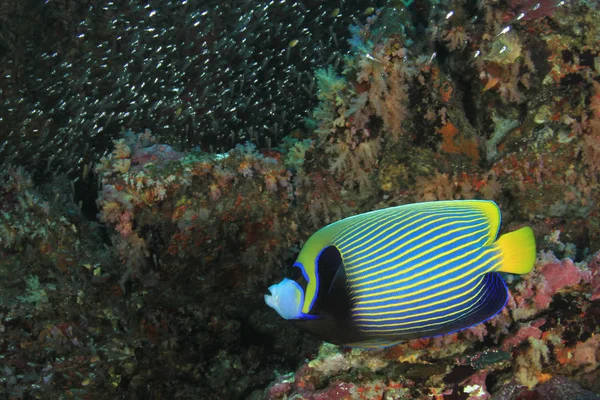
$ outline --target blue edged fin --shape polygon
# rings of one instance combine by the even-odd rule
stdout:
[[[536,259],[536,244],[532,229],[529,227],[524,227],[515,231],[503,235],[497,240],[496,245],[500,248],[502,255],[502,262],[499,271],[516,274],[525,274],[529,272],[533,269]]]
[[[484,322],[498,314],[505,306],[508,299],[508,290],[501,276],[496,272],[485,274],[477,288],[479,295],[471,302],[470,307],[455,318],[443,314],[437,321],[423,321],[406,328],[402,331],[392,331],[386,335],[379,334],[372,331],[370,336],[367,330],[367,339],[346,344],[354,347],[365,347],[369,348],[390,346],[405,340],[431,337],[448,334],[469,328]]]
[[[387,339],[379,336],[369,337],[359,341],[345,343],[345,346],[363,348],[381,348],[393,346],[406,340],[439,336],[466,329],[484,322],[492,318],[500,312],[505,306],[508,299],[508,290],[501,276],[497,273],[490,273],[485,275],[483,284],[485,288],[479,302],[470,313],[467,313],[460,318],[437,328],[429,329],[424,326],[410,333],[391,336]]]
[[[471,311],[467,313],[458,320],[452,323],[442,331],[433,335],[442,334],[446,334],[466,329],[484,322],[492,318],[500,312],[505,306],[508,300],[508,289],[503,279],[500,274],[496,272],[485,274],[483,284],[485,288],[478,303]]]

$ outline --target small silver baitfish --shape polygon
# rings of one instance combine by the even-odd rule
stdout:
[[[429,337],[458,331],[486,321],[502,310],[508,300],[508,288],[498,272],[525,274],[532,270],[536,257],[535,239],[531,228],[525,227],[506,234],[496,240],[501,221],[500,209],[493,201],[464,200],[430,202],[405,205],[378,210],[340,220],[319,230],[308,239],[294,264],[299,275],[292,279],[286,278],[269,288],[270,295],[264,295],[266,304],[276,310],[282,318],[295,321],[300,327],[331,343],[355,347],[386,347],[409,339]]]

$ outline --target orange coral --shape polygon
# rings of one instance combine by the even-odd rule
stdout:
[[[443,140],[441,150],[447,153],[453,153],[465,155],[472,159],[474,164],[478,162],[480,158],[478,144],[474,140],[465,138],[461,135],[459,130],[452,122],[449,121],[436,132],[443,136]]]
[[[453,88],[450,83],[446,81],[441,86],[439,91],[442,101],[446,102],[446,103],[450,101],[453,92]]]
[[[484,87],[481,91],[483,93],[495,87],[499,84],[500,80],[499,78],[495,77],[490,75],[485,86]]]

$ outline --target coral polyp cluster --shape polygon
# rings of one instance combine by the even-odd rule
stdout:
[[[101,161],[96,168],[102,187],[98,201],[100,220],[114,229],[113,241],[133,277],[138,277],[148,262],[164,262],[170,259],[193,259],[195,263],[204,265],[217,259],[226,247],[233,248],[245,267],[259,266],[268,269],[281,264],[282,250],[291,247],[291,238],[296,231],[295,218],[291,218],[291,203],[294,197],[290,173],[283,164],[282,154],[276,151],[263,155],[251,144],[238,146],[227,154],[211,154],[197,151],[186,154],[178,153],[166,145],[154,144],[144,147],[140,142],[140,135],[130,135],[131,141],[120,140],[115,142],[115,150]]]
[[[11,108],[7,126],[18,125],[0,145],[0,154],[26,149],[3,160],[0,184],[0,398],[67,398],[314,399],[597,399],[600,361],[600,188],[600,11],[595,3],[574,0],[563,2],[517,0],[468,2],[444,0],[435,2],[391,2],[381,9],[371,4],[356,10],[344,4],[283,2],[234,6],[235,2],[199,12],[195,1],[136,6],[119,14],[117,1],[88,12],[109,19],[38,57],[58,84],[47,90],[31,69],[19,74],[14,62],[6,65],[6,97]],[[382,350],[347,349],[319,342],[273,312],[262,300],[269,284],[286,276],[302,244],[319,228],[354,214],[413,202],[463,199],[493,199],[502,211],[502,233],[530,225],[539,244],[535,269],[521,278],[506,274],[510,295],[506,308],[491,321],[451,335],[413,340]],[[123,50],[134,44],[144,47],[121,16],[143,15],[144,39],[158,34],[165,43],[152,47],[152,57],[136,53],[123,62]],[[282,48],[246,52],[248,29],[260,37],[277,33]],[[280,23],[291,15],[301,24],[336,24],[318,31],[327,43],[311,47],[305,41],[318,33]],[[15,94],[21,82],[50,97],[30,105]],[[151,22],[175,7],[174,21],[186,22],[153,34]],[[231,56],[236,43],[243,44],[237,65],[209,61],[222,48]],[[56,30],[90,25],[90,19],[74,25],[71,17],[82,13],[76,6],[62,25],[50,14]],[[170,62],[162,53],[191,55],[187,64]],[[65,133],[89,133],[89,147]],[[340,36],[339,21],[353,21],[346,36]],[[256,95],[260,82],[268,86],[264,104]],[[290,86],[304,95],[291,108]],[[169,46],[168,37],[180,38],[189,47]],[[52,118],[35,111],[51,102]],[[222,21],[228,8],[241,20]],[[82,40],[97,31],[104,35],[96,42]],[[277,30],[260,25],[277,18]],[[275,104],[285,94],[286,113]],[[341,41],[345,50],[324,52]],[[0,31],[1,47],[12,32]],[[76,71],[76,80],[55,71]],[[243,73],[230,80],[223,78],[234,71]],[[107,40],[104,26],[115,30]],[[288,16],[275,11],[290,8]]]

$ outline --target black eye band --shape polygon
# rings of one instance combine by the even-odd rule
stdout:
[[[307,284],[308,283],[304,276],[302,272],[302,269],[297,265],[291,265],[286,267],[285,273],[285,277],[292,280],[296,281],[305,292]]]

